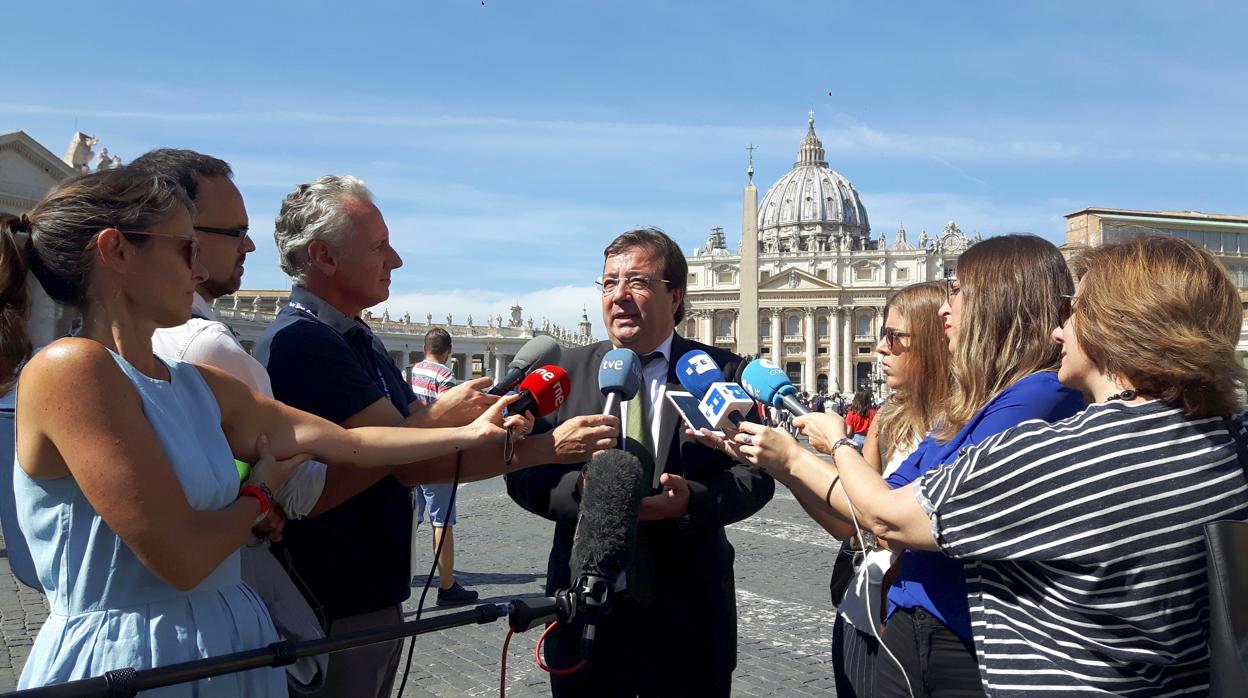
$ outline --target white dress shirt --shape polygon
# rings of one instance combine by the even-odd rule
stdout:
[[[270,379],[264,367],[245,350],[230,328],[218,319],[210,304],[195,292],[192,305],[196,317],[177,327],[157,329],[152,338],[154,352],[181,361],[210,366],[226,371],[256,391],[271,399],[273,395]],[[303,464],[274,495],[289,518],[296,519],[307,515],[320,497],[324,487],[326,466],[321,462],[309,461]]]

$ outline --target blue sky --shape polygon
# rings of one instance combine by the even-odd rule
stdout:
[[[517,300],[535,317],[573,325],[586,305],[601,337],[592,280],[600,269],[602,248],[616,233],[640,224],[662,226],[687,249],[703,243],[711,226],[722,226],[737,246],[747,145],[753,142],[760,195],[791,167],[811,108],[831,166],[854,182],[877,232],[937,230],[952,217],[968,232],[1030,231],[1061,242],[1063,215],[1088,205],[1248,214],[1248,58],[1241,47],[1248,11],[1242,3],[1104,2],[853,3],[849,2],[546,2],[536,0],[429,0],[401,3],[254,2],[115,3],[23,3],[6,6],[7,48],[1,59],[0,131],[25,130],[59,156],[77,125],[126,161],[155,146],[189,147],[230,160],[248,205],[259,248],[247,263],[246,288],[285,288],[270,236],[280,199],[297,184],[328,172],[356,174],[373,189],[406,265],[394,278],[391,315],[494,314]]]

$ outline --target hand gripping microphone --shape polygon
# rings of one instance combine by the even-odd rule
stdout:
[[[566,371],[556,365],[547,365],[536,369],[519,384],[520,398],[508,406],[508,411],[513,414],[533,413],[535,417],[542,417],[553,412],[559,408],[570,394],[570,380]]]
[[[582,497],[570,557],[570,570],[574,578],[573,588],[587,617],[582,640],[582,656],[587,659],[591,656],[598,621],[610,611],[611,595],[617,580],[630,566],[636,545],[638,516],[642,494],[642,467],[637,457],[622,450],[615,449],[596,453],[587,465]]]
[[[612,414],[619,403],[633,399],[641,388],[643,382],[641,361],[634,351],[624,348],[617,348],[606,353],[603,358],[598,375],[600,390],[607,399],[602,414],[607,415]]]
[[[557,364],[561,357],[561,349],[552,337],[540,335],[535,337],[522,346],[508,366],[508,370],[486,393],[501,396],[512,390],[522,380],[529,369],[536,365],[547,364]]]
[[[795,397],[797,391],[780,367],[772,361],[764,359],[758,359],[751,362],[743,372],[741,382],[747,393],[757,399],[778,409],[783,408],[797,416],[801,416],[810,413],[810,409]]]
[[[716,363],[704,350],[691,350],[683,355],[676,364],[677,377],[683,387],[696,397],[700,398],[699,410],[714,429],[721,429],[728,424],[739,426],[753,405],[753,401],[741,386],[728,381]]]

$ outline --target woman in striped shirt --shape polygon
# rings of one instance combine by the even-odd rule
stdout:
[[[1104,694],[1153,696],[1208,692],[1208,601],[1202,525],[1215,520],[1248,520],[1248,484],[1240,457],[1245,431],[1242,417],[1232,418],[1246,374],[1235,357],[1243,313],[1237,289],[1211,253],[1180,238],[1146,236],[1085,251],[1076,268],[1081,281],[1052,337],[1063,348],[1059,380],[1085,394],[1092,406],[1072,418],[1054,424],[1032,421],[998,434],[901,490],[890,490],[847,444],[839,421],[815,414],[799,420],[817,447],[834,455],[843,486],[876,534],[908,548],[940,551],[965,563],[974,637],[984,688],[992,695]]]

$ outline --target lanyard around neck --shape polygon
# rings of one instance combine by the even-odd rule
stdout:
[[[371,334],[365,330],[363,334],[369,341],[369,346],[365,348],[369,362],[375,373],[378,385],[385,395],[387,399],[393,401],[392,393],[384,376],[376,362],[371,344]],[[305,305],[290,299],[288,306],[297,311],[301,311],[312,319],[333,329],[335,329],[323,320],[311,309]],[[346,339],[350,340],[345,333],[340,333]],[[358,325],[351,329],[364,329]]]

